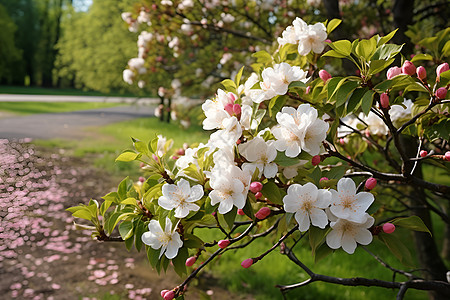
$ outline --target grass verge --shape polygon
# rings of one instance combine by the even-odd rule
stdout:
[[[120,97],[141,97],[144,95],[138,95],[130,93],[123,93],[117,92],[103,93],[96,91],[88,91],[71,88],[51,88],[35,87],[13,86],[0,86],[0,94],[12,94],[35,95],[63,95],[86,96],[97,96]]]
[[[81,110],[85,110],[117,106],[124,104],[116,103],[90,102],[0,102],[0,111],[2,111],[19,115],[24,115],[46,113],[58,113],[74,111]]]

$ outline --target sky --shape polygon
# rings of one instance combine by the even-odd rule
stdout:
[[[73,0],[73,4],[74,8],[78,11],[87,11],[92,3],[92,0]]]

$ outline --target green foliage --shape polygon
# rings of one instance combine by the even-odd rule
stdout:
[[[16,48],[15,43],[15,34],[17,27],[9,16],[4,6],[0,4],[0,46],[0,82],[6,82],[11,83],[11,79],[14,72],[17,68],[21,54],[20,50]]]

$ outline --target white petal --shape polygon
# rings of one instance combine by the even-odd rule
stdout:
[[[355,240],[359,243],[363,245],[367,245],[371,243],[373,238],[372,235],[369,230],[365,229],[360,229],[355,236]]]
[[[308,230],[310,226],[310,222],[309,215],[307,212],[299,210],[295,214],[295,218],[297,222],[299,225],[299,230],[302,232],[304,232]]]
[[[310,210],[310,214],[311,222],[313,225],[321,228],[324,229],[328,223],[328,219],[326,213],[321,209],[313,208]]]
[[[338,181],[337,188],[338,192],[347,195],[355,195],[356,193],[356,188],[355,183],[352,179],[348,178],[343,178]]]
[[[271,163],[267,165],[265,165],[264,170],[264,176],[267,178],[274,178],[276,175],[278,171],[278,165],[277,167],[276,163]]]
[[[161,196],[158,200],[158,205],[160,206],[166,210],[171,210],[176,207],[175,202],[167,197],[163,196]]]
[[[154,249],[159,249],[162,245],[160,241],[157,236],[153,235],[151,232],[146,232],[142,234],[141,239],[143,243],[153,248]]]
[[[219,206],[218,211],[220,214],[225,214],[232,210],[233,206],[233,202],[232,198],[228,198],[220,202]]]
[[[303,186],[300,196],[302,197],[303,195],[304,199],[310,199],[310,201],[314,201],[317,199],[318,193],[318,189],[313,183],[309,182],[304,185]]]
[[[166,217],[165,226],[165,228],[164,232],[170,234],[172,233],[172,223],[170,219],[171,218]]]
[[[236,195],[234,201],[234,205],[239,209],[243,209],[243,208],[245,205],[245,201],[246,199],[243,194],[238,194],[240,195]]]
[[[185,200],[188,202],[193,202],[199,200],[203,197],[204,193],[203,187],[200,185],[196,185],[191,188],[190,195],[188,199]]]
[[[172,240],[168,243],[165,255],[168,259],[172,259],[176,257],[178,253],[179,248],[181,247],[179,242],[181,241],[180,237],[178,233],[175,233],[172,238]],[[182,246],[182,241],[181,244]]]
[[[331,205],[332,194],[330,191],[323,189],[319,189],[317,199],[315,203],[315,206],[322,209],[326,208]]]
[[[173,215],[177,218],[184,218],[188,215],[190,211],[188,207],[186,206],[180,206],[175,209],[175,214]]]
[[[156,235],[162,235],[164,233],[158,221],[156,220],[151,220],[148,226],[150,232]]]
[[[342,237],[342,246],[343,250],[350,254],[353,254],[357,246],[356,242],[353,235],[352,234],[348,232],[344,232],[343,236]]]
[[[357,209],[365,212],[374,201],[374,197],[373,194],[366,192],[361,192],[357,194],[356,195],[356,206],[359,208]]]
[[[190,185],[188,181],[184,179],[181,179],[177,184],[179,191],[186,199],[189,195],[190,193]]]
[[[342,233],[342,231],[338,230],[332,230],[326,237],[326,242],[329,247],[333,249],[337,249],[341,247]]]

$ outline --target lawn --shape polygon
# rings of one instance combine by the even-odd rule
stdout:
[[[74,111],[81,110],[85,110],[101,108],[117,106],[124,104],[116,103],[90,102],[0,102],[0,111],[20,115],[24,115],[44,113],[58,113]]]
[[[37,95],[63,95],[86,96],[96,96],[119,97],[138,97],[143,95],[137,95],[129,93],[112,92],[107,94],[96,91],[86,91],[78,89],[68,88],[52,88],[34,87],[12,86],[0,86],[0,94],[14,94]]]

